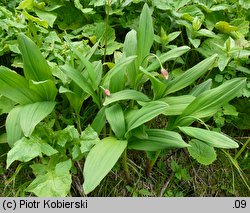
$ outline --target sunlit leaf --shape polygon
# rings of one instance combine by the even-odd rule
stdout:
[[[158,151],[166,149],[179,148],[184,148],[190,146],[186,143],[185,143],[179,134],[175,132],[171,131],[164,130],[158,129],[147,129],[146,132],[148,136],[147,138],[141,139],[134,137],[132,137],[129,141],[128,148],[131,149],[141,150],[148,151]]]
[[[54,149],[48,144],[44,141],[37,137],[32,137],[28,139],[28,138],[23,137],[23,138],[17,141],[12,149],[8,152],[7,157],[7,168],[16,160],[23,162],[27,162],[38,156],[42,157],[42,154],[47,154],[45,155],[50,156],[57,153],[57,150]]]
[[[121,141],[111,137],[107,137],[109,138],[105,138],[99,143],[92,148],[87,157],[85,162],[83,174],[84,176],[84,181],[83,188],[85,193],[87,194],[92,191],[99,185],[101,181],[108,173],[113,167],[125,149],[127,145],[127,141]]]
[[[70,171],[72,164],[71,160],[66,160],[68,161],[61,162],[56,165],[55,168],[50,170],[45,174],[38,175],[26,189],[27,192],[33,192],[36,196],[41,197],[65,197],[70,192],[71,184],[72,180],[71,179]]]
[[[184,133],[190,136],[200,140],[203,141],[209,145],[213,147],[229,149],[232,148],[237,148],[239,147],[238,143],[226,136],[220,133],[203,129],[199,128],[191,127],[179,127],[180,130]]]
[[[201,141],[196,139],[192,139],[189,143],[188,151],[190,155],[200,163],[204,165],[208,165],[213,163],[216,159],[216,152],[214,148],[205,143]]]

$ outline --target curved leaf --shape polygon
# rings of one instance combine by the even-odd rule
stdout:
[[[128,148],[131,149],[141,150],[148,151],[159,151],[165,149],[180,148],[184,148],[189,146],[188,144],[183,141],[181,136],[177,133],[176,132],[158,129],[147,129],[146,132],[148,136],[147,138],[141,139],[134,137],[132,137],[129,141]]]
[[[56,104],[55,102],[38,102],[36,103],[35,103],[23,106],[20,111],[20,125],[23,132],[26,137],[30,136],[32,133],[36,125],[41,121],[48,115],[52,112]]]
[[[132,111],[126,116],[127,130],[128,132],[137,127],[147,122],[161,114],[167,109],[168,106],[169,105],[161,101],[153,101],[148,103],[144,106],[141,109]]]
[[[184,88],[190,85],[191,84],[200,77],[205,74],[208,70],[213,68],[215,62],[218,56],[219,55],[215,54],[208,58],[207,58],[193,67],[187,70],[187,71],[170,82],[165,92],[165,95],[175,92]]]
[[[101,181],[108,173],[113,167],[125,149],[127,145],[127,141],[122,141],[115,138],[110,137],[106,137],[108,138],[105,138],[99,143],[92,148],[87,157],[85,162],[83,174],[84,176],[84,181],[83,188],[85,193],[87,194],[93,190],[98,186]]]
[[[144,94],[135,90],[123,90],[115,93],[113,93],[109,96],[107,96],[103,104],[105,106],[106,106],[112,103],[122,100],[133,100],[146,102],[151,100]]]
[[[123,111],[120,105],[118,104],[116,104],[110,107],[105,110],[106,116],[107,119],[112,129],[115,134],[119,139],[124,137],[125,131],[125,123]]]
[[[220,133],[203,129],[192,127],[179,127],[180,130],[184,133],[190,136],[198,139],[204,142],[213,147],[229,149],[232,148],[237,148],[239,147],[238,143],[237,143],[228,137]]]

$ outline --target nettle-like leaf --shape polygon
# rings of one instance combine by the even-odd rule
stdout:
[[[47,154],[45,155],[50,156],[57,153],[57,150],[53,149],[50,145],[43,141],[41,138],[37,137],[33,136],[35,137],[27,138],[23,137],[23,138],[17,141],[12,149],[8,152],[7,157],[7,168],[16,160],[18,160],[22,162],[27,162],[38,156],[42,156],[42,154]]]
[[[199,128],[191,127],[179,127],[180,130],[184,133],[190,136],[200,140],[204,142],[213,147],[229,149],[232,148],[237,148],[239,147],[238,143],[226,136],[220,133],[203,129]]]
[[[184,148],[190,146],[186,143],[185,143],[179,134],[175,132],[171,131],[164,130],[158,129],[150,129],[146,130],[147,137],[142,139],[135,137],[130,138],[129,141],[128,148],[131,149],[149,151],[160,151],[165,149],[180,148]]]
[[[208,165],[213,163],[216,159],[217,156],[216,153],[215,149],[211,146],[201,141],[196,139],[192,139],[189,143],[188,151],[191,156],[200,163],[204,165]]]
[[[84,178],[84,182],[83,187],[85,193],[87,194],[94,190],[100,183],[101,181],[108,173],[111,170],[122,154],[127,146],[127,141],[119,140],[115,138],[111,137],[106,137],[108,138],[105,138],[99,143],[92,148],[87,157],[85,162],[83,174]]]
[[[93,146],[99,143],[100,141],[99,137],[97,133],[98,132],[95,132],[93,128],[89,125],[81,134],[80,139],[80,145],[81,143],[80,149],[81,153],[89,152]]]
[[[35,194],[36,196],[41,197],[65,197],[70,191],[72,181],[71,179],[70,170],[72,166],[72,164],[71,160],[67,160],[56,164],[55,168],[51,169],[44,174],[42,173],[37,175],[37,177],[32,182],[26,189],[27,192],[31,192]]]

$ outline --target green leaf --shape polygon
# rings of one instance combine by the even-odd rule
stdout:
[[[151,47],[154,41],[154,32],[152,19],[149,8],[147,4],[144,4],[140,17],[138,33],[138,47],[137,51],[138,57],[138,62],[140,66],[143,60],[150,52]]]
[[[126,117],[127,128],[127,132],[128,132],[137,127],[147,122],[161,114],[167,109],[168,106],[169,105],[161,101],[153,101],[148,103],[140,109],[131,111]]]
[[[39,49],[32,40],[23,34],[18,35],[18,41],[19,47],[23,57],[24,74],[27,79],[30,79],[38,82],[40,81],[44,81],[50,79],[54,80],[53,79],[51,71],[49,66],[47,62],[42,55]]]
[[[29,104],[22,107],[20,111],[20,122],[21,128],[25,136],[28,137],[31,135],[36,125],[52,112],[56,104],[55,102],[36,102],[38,103]]]
[[[93,146],[99,143],[100,141],[99,137],[98,136],[97,132],[95,132],[93,128],[89,125],[81,134],[80,140],[81,148],[80,146],[81,153],[89,152]]]
[[[36,196],[41,197],[65,197],[70,192],[71,184],[72,180],[71,179],[70,171],[72,164],[71,160],[66,160],[68,161],[61,162],[57,164],[53,170],[49,170],[46,174],[38,175],[34,181],[27,187],[26,191],[34,193]]]
[[[91,125],[92,129],[93,128],[99,135],[101,131],[105,125],[106,121],[105,110],[107,108],[103,107],[98,111],[98,112],[95,117]]]
[[[48,12],[44,10],[35,9],[35,12],[39,18],[46,21],[50,27],[53,27],[53,25],[57,17],[57,15],[51,12]]]
[[[125,123],[123,111],[120,105],[118,104],[116,104],[108,108],[106,108],[105,113],[106,113],[106,117],[111,127],[111,128],[115,134],[118,139],[120,139],[124,137],[125,131]]]
[[[196,80],[203,75],[210,69],[212,69],[217,58],[218,57],[217,54],[214,54],[214,55],[208,58],[207,58],[193,67],[187,70],[187,71],[170,82],[166,90],[165,95],[175,92],[184,88],[188,86],[194,82]]]
[[[115,93],[113,93],[109,96],[107,96],[103,104],[105,106],[106,106],[112,103],[123,100],[133,100],[146,102],[151,100],[144,94],[135,90],[123,90]]]
[[[191,102],[178,119],[176,125],[188,125],[193,122],[194,118],[202,118],[211,116],[216,113],[219,108],[234,98],[241,93],[242,88],[246,85],[246,79],[244,78],[237,78],[227,81],[218,87],[214,88],[215,89],[208,90],[202,93],[192,102]]]
[[[203,141],[209,145],[213,147],[229,149],[232,148],[237,148],[239,147],[238,143],[237,143],[228,137],[220,133],[203,129],[192,127],[179,127],[180,130],[184,133],[190,136],[200,140]]]
[[[16,107],[10,111],[8,115],[6,120],[6,124],[7,140],[10,147],[13,147],[15,142],[21,138],[22,138],[23,134],[20,124],[20,112],[21,108],[22,107],[18,106]]]
[[[125,57],[123,58],[117,63],[115,65],[112,69],[107,72],[107,73],[103,78],[103,85],[105,88],[109,88],[110,82],[110,80],[116,73],[121,72],[125,72],[127,66],[133,62],[137,56],[128,56],[130,57]],[[115,82],[113,83],[118,83],[116,82]]]
[[[125,149],[127,145],[127,141],[123,141],[110,137],[106,138],[105,138],[99,143],[92,148],[87,157],[85,162],[83,174],[84,176],[84,181],[83,188],[85,193],[87,194],[92,191],[98,186],[101,181],[108,173],[113,167]]]
[[[149,151],[160,151],[165,149],[180,148],[184,148],[189,146],[188,144],[184,142],[179,134],[175,132],[171,131],[164,130],[158,129],[149,129],[145,131],[147,132],[148,137],[144,139],[140,139],[135,137],[132,137],[129,141],[128,148],[131,149]]]
[[[93,86],[92,86],[94,90],[96,90],[98,85],[96,83],[95,69],[93,65],[89,60],[88,62],[88,59],[83,56],[82,53],[79,52],[72,44],[69,39],[65,36],[65,40],[66,40],[68,44],[80,60],[81,62],[86,68],[88,74],[88,78],[90,79]]]
[[[188,151],[191,156],[200,163],[204,165],[208,165],[213,163],[216,159],[217,155],[216,156],[216,152],[214,148],[201,141],[196,139],[192,139],[189,143]]]
[[[196,97],[202,93],[206,91],[211,89],[212,83],[212,79],[209,79],[200,84],[194,87],[190,93],[189,94]]]
[[[41,101],[42,99],[37,93],[29,88],[29,86],[28,82],[25,78],[13,71],[9,69],[2,66],[0,66],[0,94],[1,94],[14,101],[20,104],[26,104],[38,101]]]
[[[185,53],[189,50],[190,50],[190,47],[186,46],[180,46],[182,47],[178,47],[171,50],[167,52],[160,55],[159,58],[159,59],[163,65],[166,61],[168,61],[173,60],[179,57]],[[156,60],[146,68],[147,72],[148,70],[149,72],[157,69],[160,68],[161,64],[160,65],[158,60]]]
[[[72,142],[79,141],[79,137],[80,137],[78,132],[76,128],[72,125],[68,125],[67,127],[61,130],[55,132],[55,140],[59,146],[60,145],[61,147],[65,147],[66,143],[68,142]]]
[[[79,71],[75,69],[71,66],[68,64],[66,64],[62,66],[61,67],[66,75],[70,78],[85,92],[91,96],[92,96],[94,102],[99,106],[99,100],[92,86],[91,85],[83,75]]]
[[[158,100],[161,101],[162,101],[168,104],[169,105],[167,109],[162,113],[165,115],[178,115],[182,114],[182,113],[186,108],[195,98],[194,96],[190,95],[184,95],[180,96],[166,97]]]
[[[42,156],[42,153],[47,154],[45,155],[50,156],[57,153],[57,150],[53,149],[50,145],[45,143],[41,138],[35,137],[27,138],[23,137],[23,138],[17,141],[12,149],[8,152],[7,157],[7,168],[16,160],[18,160],[22,162],[27,162],[38,156]]]
[[[124,44],[123,47],[123,51],[126,57],[136,55],[137,53],[137,32],[134,30],[132,30],[128,32],[125,38]],[[138,71],[136,67],[135,62],[131,63],[132,64],[127,65],[127,75],[129,83],[130,86],[131,84],[131,88],[134,88],[136,81],[137,73]]]

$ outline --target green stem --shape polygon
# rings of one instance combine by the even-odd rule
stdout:
[[[129,181],[130,181],[130,176],[127,160],[127,149],[125,149],[122,155],[122,159],[123,167],[125,172],[126,180]]]
[[[150,161],[150,160],[147,161],[146,170],[146,175],[149,176],[153,167],[155,164],[160,154],[160,151],[157,151],[155,155],[155,158],[154,159]]]
[[[112,0],[108,0],[107,9],[107,13],[105,27],[105,46],[103,58],[103,63],[105,63],[106,59],[107,45],[108,30],[109,16],[111,1]]]
[[[242,147],[235,156],[234,159],[237,160],[237,159],[242,153],[246,148],[247,146],[250,142],[250,137],[244,144]]]

